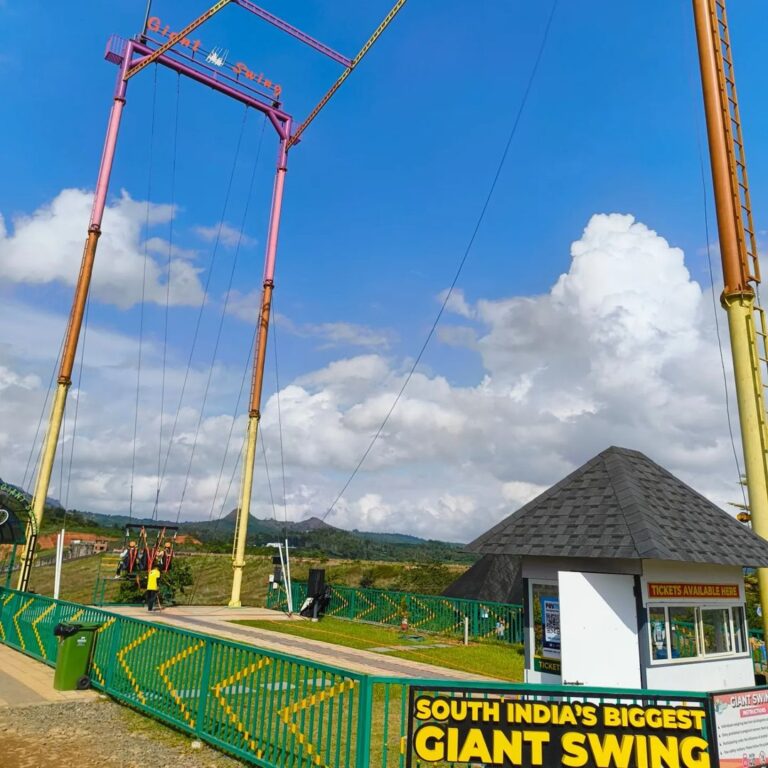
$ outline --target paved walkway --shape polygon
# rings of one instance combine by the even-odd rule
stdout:
[[[0,708],[65,702],[70,701],[89,701],[98,697],[95,691],[56,691],[53,687],[53,669],[44,664],[6,646],[0,644]]]
[[[315,640],[262,629],[232,624],[235,620],[280,620],[309,621],[298,617],[291,618],[282,613],[259,608],[230,609],[222,607],[198,606],[181,606],[168,608],[151,614],[141,607],[120,607],[109,608],[116,613],[134,618],[147,619],[193,631],[225,638],[273,651],[295,655],[316,662],[344,668],[348,670],[383,676],[453,680],[487,680],[491,678],[404,659],[393,658],[369,651],[355,649]]]

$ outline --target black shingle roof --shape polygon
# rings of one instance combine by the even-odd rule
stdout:
[[[482,554],[559,557],[647,559],[747,566],[768,566],[768,541],[763,540],[707,499],[640,452],[611,446],[468,545],[468,550]]]

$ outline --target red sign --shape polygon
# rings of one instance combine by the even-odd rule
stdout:
[[[266,89],[271,90],[275,99],[280,97],[282,90],[281,86],[266,78],[263,73],[257,73],[249,68],[244,62],[239,61],[233,65],[227,64],[223,57],[217,55],[209,56],[206,60],[221,68],[230,69],[237,76],[241,76],[262,86]],[[147,29],[169,39],[178,38],[178,33],[172,32],[168,25],[164,25],[159,17],[153,16],[147,21]],[[179,38],[177,44],[183,47],[190,48],[193,53],[197,53],[203,43],[198,39],[192,40],[186,38]]]
[[[706,584],[684,583],[648,583],[648,598],[665,599],[683,598],[688,599],[739,599],[739,586],[734,584]]]

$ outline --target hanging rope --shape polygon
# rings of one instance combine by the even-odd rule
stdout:
[[[181,75],[177,72],[177,79],[172,158],[171,185],[171,205],[172,213],[169,224],[168,251],[166,269],[166,290],[164,316],[163,345],[161,387],[161,398],[157,467],[157,482],[155,503],[153,509],[153,519],[155,519],[160,492],[162,460],[163,430],[167,360],[168,334],[172,260],[174,240],[176,173],[177,167],[180,89]]]
[[[196,320],[191,347],[188,359],[177,408],[163,463],[163,467],[160,476],[160,488],[166,475],[168,463],[178,425],[179,416],[182,406],[191,369],[200,329],[202,317],[210,287],[210,283],[217,257],[221,231],[222,226],[228,205],[240,150],[248,111],[247,106],[244,111],[232,166],[226,191],[220,224],[207,273],[206,281]],[[153,512],[153,517],[156,516],[159,499],[159,494]]]
[[[63,338],[56,358],[52,368],[49,383],[46,391],[46,395],[40,413],[35,433],[31,445],[22,482],[22,488],[27,488],[28,482],[31,483],[36,474],[43,448],[42,441],[38,446],[38,441],[44,418],[48,410],[48,403],[53,390],[58,369],[59,370],[64,343]]]
[[[144,235],[144,254],[141,293],[139,329],[139,336],[135,402],[132,449],[131,477],[129,497],[129,523],[133,515],[133,502],[135,475],[137,438],[139,417],[140,391],[142,363],[144,324],[147,264],[149,259],[148,248],[153,171],[153,164],[157,95],[157,80],[158,68],[155,64],[153,82],[153,94],[150,127],[149,157]]]
[[[238,238],[233,258],[223,304],[219,319],[218,327],[201,406],[199,412],[195,433],[179,504],[176,521],[180,519],[181,512],[190,475],[200,431],[204,416],[207,399],[217,359],[224,323],[226,316],[243,239],[243,234],[252,198],[255,179],[260,159],[266,122],[266,114],[262,121],[262,126],[255,160],[249,184],[246,202],[238,234]],[[225,221],[222,217],[217,235],[217,242]]]
[[[275,318],[272,323],[274,358],[277,406],[278,414],[279,440],[282,479],[284,517],[284,532],[287,532],[287,502],[286,483],[282,421],[281,410],[280,387],[278,357],[278,349],[276,327],[276,312],[273,299],[272,306],[272,311]],[[266,462],[266,452],[265,454],[265,464]],[[270,496],[271,494],[271,484],[270,486]],[[269,474],[267,474],[268,479],[269,481]]]
[[[519,106],[489,189],[467,245],[454,275],[453,279],[430,329],[403,383],[384,418],[351,474],[324,514],[322,520],[326,519],[354,479],[376,443],[414,374],[436,330],[469,256],[489,206],[506,161],[507,156],[524,112],[547,42],[559,0],[554,0],[549,13],[540,45],[538,50]]]
[[[80,399],[82,388],[83,370],[87,339],[87,335],[89,319],[90,299],[90,295],[86,302],[83,328],[82,341],[79,352],[80,356],[77,385],[77,391],[78,395],[75,399],[75,405],[73,419],[72,434],[67,475],[66,491],[63,499],[65,512],[64,519],[64,525],[65,527],[69,509],[69,501],[73,463]]]

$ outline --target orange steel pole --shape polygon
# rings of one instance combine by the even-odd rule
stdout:
[[[727,313],[750,511],[753,532],[768,540],[768,444],[762,364],[758,336],[762,336],[764,351],[766,328],[764,314],[755,304],[755,283],[760,279],[756,251],[753,247],[754,274],[750,273],[750,255],[746,237],[754,237],[744,154],[724,0],[692,0],[699,56],[724,282],[721,302]],[[764,632],[768,638],[768,568],[758,568],[758,575]],[[757,311],[761,329],[758,334],[755,319]]]
[[[237,512],[237,520],[233,550],[233,582],[229,607],[240,607],[248,521],[249,519],[258,431],[261,415],[260,411],[263,388],[263,382],[274,281],[274,274],[285,178],[287,167],[287,152],[290,133],[290,122],[285,128],[285,135],[280,144],[274,187],[266,252],[262,295],[251,385],[249,412],[241,491]]]

